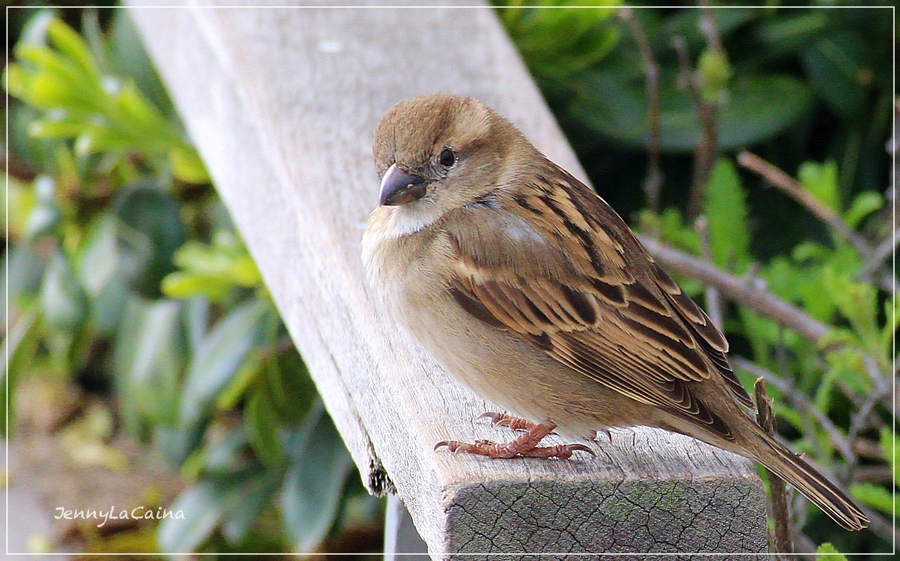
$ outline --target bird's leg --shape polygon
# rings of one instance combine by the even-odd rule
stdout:
[[[492,458],[511,458],[515,456],[566,459],[572,456],[574,451],[583,451],[594,455],[593,451],[587,446],[580,444],[567,444],[542,447],[538,446],[541,440],[552,432],[555,427],[555,424],[540,424],[528,423],[532,426],[527,428],[526,432],[515,439],[505,443],[497,443],[486,440],[479,440],[474,443],[468,443],[457,441],[442,441],[435,446],[435,450],[445,446],[453,453],[462,452],[486,456]]]

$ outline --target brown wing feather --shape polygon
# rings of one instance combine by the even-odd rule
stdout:
[[[457,251],[456,275],[448,288],[462,308],[487,324],[519,334],[562,363],[592,379],[631,398],[688,419],[725,438],[733,438],[730,429],[693,394],[689,385],[709,378],[713,370],[722,375],[737,400],[746,405],[749,400],[724,358],[728,343],[703,312],[655,264],[614,211],[575,179],[557,167],[550,175],[567,184],[564,189],[555,188],[545,176],[538,174],[538,181],[506,202],[520,206],[517,214],[552,247],[542,257],[561,261],[552,265],[553,271],[566,271],[566,275],[537,274],[533,263],[517,268],[515,263],[491,263],[491,253],[502,254],[516,242],[503,236],[503,227],[492,230],[485,226],[478,236],[462,230],[450,232]],[[582,243],[567,254],[561,253],[562,239],[575,235]],[[495,212],[490,205],[482,205],[480,212]]]
[[[726,357],[728,349],[728,342],[703,310],[699,308],[696,303],[654,262],[652,268],[654,276],[666,297],[674,309],[694,333],[701,347],[728,385],[733,397],[740,403],[748,408],[755,409],[755,405],[746,390],[733,371]]]

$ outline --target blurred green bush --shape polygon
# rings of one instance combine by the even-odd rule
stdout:
[[[378,514],[381,502],[368,497],[263,284],[262,278],[211,187],[207,172],[164,99],[151,100],[138,84],[157,81],[125,11],[116,10],[104,31],[94,11],[84,12],[84,38],[49,11],[36,12],[23,30],[5,74],[11,97],[12,155],[29,173],[10,176],[9,252],[3,256],[8,266],[10,331],[3,342],[10,357],[9,390],[28,378],[72,379],[114,394],[121,425],[131,434],[151,442],[192,482],[169,509],[184,512],[184,519],[163,519],[157,532],[158,548],[146,544],[146,551],[311,551],[328,535]]]

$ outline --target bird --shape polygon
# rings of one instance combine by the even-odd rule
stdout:
[[[524,456],[564,459],[579,451],[592,452],[585,444],[539,445],[553,431],[577,439],[615,427],[648,426],[679,433],[755,460],[798,490],[844,528],[857,531],[869,525],[865,513],[833,483],[761,428],[747,412],[754,404],[728,362],[728,341],[703,310],[656,263],[623,220],[599,195],[536,149],[511,122],[474,98],[438,93],[402,101],[391,107],[376,126],[373,145],[375,168],[381,180],[379,203],[370,214],[362,241],[362,258],[369,284],[382,305],[445,370],[482,397],[510,413],[487,414],[497,424],[507,424],[524,432],[507,443],[442,441],[434,447],[497,458]]]

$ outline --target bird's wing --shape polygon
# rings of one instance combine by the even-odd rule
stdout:
[[[690,383],[706,380],[715,372],[723,377],[736,400],[751,407],[752,402],[725,359],[727,341],[702,310],[655,264],[618,215],[608,205],[577,180],[560,170],[552,175],[569,184],[563,189],[551,185],[544,174],[524,189],[462,209],[473,215],[452,223],[468,225],[464,228],[448,228],[456,256],[454,275],[448,288],[458,304],[483,322],[525,338],[558,361],[604,385],[639,402],[658,407],[702,425],[718,435],[731,439],[730,429],[691,392]]]

